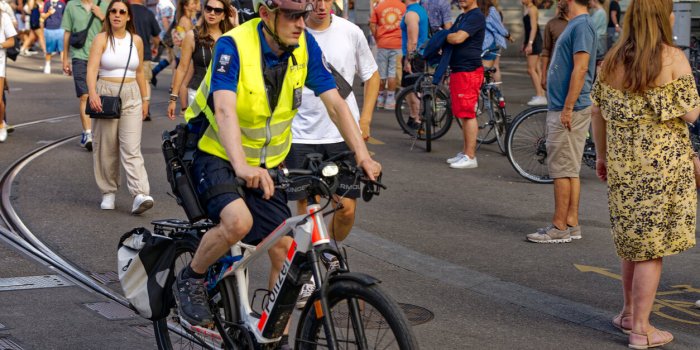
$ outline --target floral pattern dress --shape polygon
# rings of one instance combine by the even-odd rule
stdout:
[[[595,83],[591,95],[595,104],[599,106],[606,121],[607,145],[608,196],[612,233],[618,256],[629,261],[643,261],[679,253],[695,246],[697,195],[694,177],[693,154],[687,124],[679,117],[700,106],[700,100],[692,75],[685,75],[665,85],[653,88],[639,94],[617,90],[599,81]]]

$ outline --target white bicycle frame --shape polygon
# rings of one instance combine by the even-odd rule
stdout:
[[[308,205],[307,213],[289,218],[281,224],[260,243],[256,246],[248,245],[240,242],[231,247],[231,256],[238,256],[243,255],[242,259],[236,262],[226,270],[222,279],[233,275],[236,280],[236,295],[239,315],[243,318],[242,321],[255,336],[257,342],[262,344],[279,341],[281,337],[272,339],[264,337],[263,333],[266,327],[271,327],[274,322],[270,322],[269,315],[269,310],[273,310],[281,288],[286,278],[294,256],[298,253],[307,253],[316,246],[330,243],[330,237],[319,204]],[[250,264],[265,254],[280,239],[290,232],[294,233],[293,240],[280,274],[270,295],[269,300],[260,317],[255,316],[250,305],[248,291],[248,278],[247,269]],[[316,281],[317,285],[321,285],[323,281]]]

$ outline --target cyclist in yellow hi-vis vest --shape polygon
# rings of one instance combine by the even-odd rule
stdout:
[[[209,266],[228,251],[229,247],[241,240],[254,244],[260,241],[291,215],[285,191],[275,191],[273,181],[266,169],[279,167],[291,147],[291,123],[300,103],[304,85],[321,98],[330,116],[355,154],[357,163],[373,180],[381,173],[381,165],[370,158],[358,127],[344,99],[339,95],[332,75],[314,38],[306,32],[304,20],[313,7],[307,0],[254,0],[255,10],[259,12],[260,18],[251,20],[223,35],[216,43],[211,64],[193,102],[185,113],[186,120],[205,115],[209,125],[200,139],[192,167],[193,180],[209,217],[219,224],[205,234],[189,266],[183,269],[174,286],[181,317],[193,325],[206,325],[212,323],[212,315],[207,303],[204,276]],[[292,241],[290,237],[285,237],[270,252],[272,267],[270,281],[275,281]],[[245,196],[241,196],[235,187],[235,176],[246,180]]]

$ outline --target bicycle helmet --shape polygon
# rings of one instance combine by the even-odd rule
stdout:
[[[253,0],[253,5],[255,12],[259,12],[260,7],[264,6],[270,10],[275,11],[279,9],[292,14],[301,13],[307,13],[314,10],[311,0]],[[282,42],[276,30],[276,24],[274,32],[263,20],[262,24],[263,28],[268,34],[272,36],[275,41],[283,51],[292,52],[296,48],[292,45],[289,45]],[[278,17],[274,17],[276,22]]]
[[[253,4],[255,12],[259,12],[260,6],[265,6],[271,10],[282,9],[293,13],[306,12],[313,11],[313,4],[308,0],[253,0]]]

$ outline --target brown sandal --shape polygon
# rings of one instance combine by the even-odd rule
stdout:
[[[659,347],[667,344],[674,340],[674,338],[672,334],[668,332],[659,330],[655,328],[652,331],[645,334],[641,333],[637,333],[632,330],[630,334],[630,339],[634,336],[641,336],[646,338],[646,344],[632,344],[631,341],[628,345],[629,348],[640,350],[645,350],[650,348]],[[666,332],[669,336],[660,342],[652,343],[652,335],[656,334],[657,333]]]
[[[632,316],[632,314],[624,314],[620,313],[612,319],[612,325],[623,333],[629,335],[633,329],[629,328],[625,328],[624,325],[623,327],[624,319],[633,317]]]

